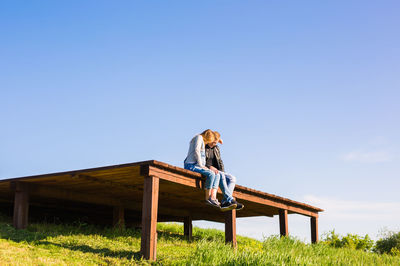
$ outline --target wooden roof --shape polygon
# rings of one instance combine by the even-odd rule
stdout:
[[[224,216],[222,212],[204,204],[204,192],[202,188],[204,184],[204,177],[197,173],[154,160],[87,169],[0,180],[0,202],[11,204],[14,200],[14,190],[15,182],[29,183],[30,196],[30,205],[51,208],[61,208],[68,205],[77,208],[88,208],[88,213],[93,209],[86,206],[122,206],[128,211],[140,213],[142,209],[144,176],[156,176],[160,178],[159,192],[158,221],[179,221],[184,217],[191,216],[193,220],[206,220],[220,222],[224,222]],[[284,209],[291,213],[296,213],[312,217],[318,217],[318,212],[322,212],[322,209],[306,204],[260,191],[237,185],[234,194],[238,201],[244,204],[245,208],[237,213],[237,217],[270,216],[279,214],[279,209]]]

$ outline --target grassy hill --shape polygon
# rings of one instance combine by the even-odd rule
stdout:
[[[159,223],[157,228],[158,232],[157,262],[151,264],[174,265],[400,265],[400,256],[378,255],[378,254],[344,248],[332,248],[322,243],[315,245],[305,244],[294,239],[288,238],[271,237],[262,242],[249,238],[238,236],[238,247],[236,251],[224,244],[224,233],[220,230],[193,228],[193,240],[190,244],[183,236],[183,226],[176,224],[167,224]],[[139,230],[128,229],[123,231],[116,230],[109,228],[103,228],[77,223],[70,225],[40,224],[31,224],[27,230],[15,230],[12,226],[10,217],[0,216],[0,265],[121,265],[150,264],[150,262],[141,259],[139,255],[141,234]]]

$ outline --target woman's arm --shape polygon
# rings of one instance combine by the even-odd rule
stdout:
[[[201,135],[199,135],[195,138],[194,143],[194,156],[197,163],[200,167],[206,168],[205,165],[202,160],[202,154],[201,156],[202,147],[204,146],[204,142]]]

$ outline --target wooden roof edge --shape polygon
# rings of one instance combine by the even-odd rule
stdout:
[[[311,205],[300,202],[294,201],[286,198],[271,194],[261,191],[249,188],[244,186],[236,185],[235,187],[236,191],[238,189],[243,192],[270,199],[281,201],[287,204],[288,203],[304,208],[311,210],[309,211],[318,212],[323,212],[324,210]],[[165,169],[179,173],[183,173],[187,175],[190,175],[194,177],[200,177],[202,176],[198,173],[175,166],[162,162],[155,160],[153,160],[151,164],[151,165],[156,166],[158,166]]]
[[[154,160],[145,160],[147,161],[142,161],[131,163],[127,163],[115,165],[97,167],[84,169],[75,170],[58,172],[52,173],[43,174],[27,176],[9,178],[7,179],[2,179],[1,178],[0,183],[4,182],[8,182],[26,179],[33,179],[47,177],[65,175],[72,175],[77,173],[81,173],[93,171],[98,171],[111,169],[115,168],[119,168],[126,167],[142,165],[146,164],[150,164],[150,165],[154,163]]]
[[[296,201],[286,198],[272,194],[257,190],[242,186],[236,184],[235,189],[236,190],[237,190],[263,197],[280,201],[285,204],[289,203],[293,205],[308,209],[312,211],[319,212],[323,212],[324,210],[314,206],[304,203]]]
[[[57,172],[44,174],[17,177],[2,179],[1,178],[0,183],[4,182],[8,182],[27,179],[33,179],[47,177],[65,175],[73,175],[77,173],[82,173],[94,171],[108,170],[109,169],[126,167],[144,165],[149,165],[159,167],[182,174],[188,175],[196,178],[201,177],[201,174],[188,170],[165,163],[160,161],[154,160],[146,160],[132,163],[128,163],[113,165],[97,167],[82,169],[66,171]]]
[[[199,173],[195,172],[179,167],[171,165],[170,164],[155,160],[152,160],[150,164],[151,165],[159,168],[168,170],[179,174],[183,174],[194,177],[195,178],[200,178],[203,176]]]

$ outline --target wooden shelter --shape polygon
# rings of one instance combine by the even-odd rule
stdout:
[[[204,204],[204,178],[200,174],[167,164],[153,160],[140,162],[88,169],[32,176],[0,180],[0,207],[4,210],[8,210],[13,216],[13,225],[18,229],[26,228],[29,219],[63,216],[65,219],[71,216],[84,217],[96,223],[111,224],[121,227],[125,224],[138,225],[142,227],[141,253],[147,259],[156,260],[156,250],[157,236],[156,227],[157,221],[176,221],[184,223],[184,233],[190,240],[192,232],[192,220],[205,220],[225,223],[225,239],[236,248],[236,217],[270,216],[279,215],[280,227],[280,234],[284,236],[288,235],[288,214],[295,213],[310,217],[311,233],[311,242],[318,242],[318,213],[324,210],[309,205],[238,185],[235,187],[234,197],[245,205],[244,210],[223,212]]]

